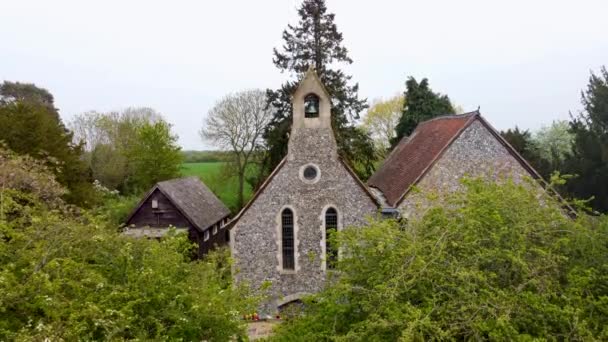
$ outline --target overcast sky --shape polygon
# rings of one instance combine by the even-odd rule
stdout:
[[[282,32],[288,23],[296,24],[298,0],[153,1],[58,1],[0,0],[0,79],[34,83],[51,91],[64,121],[68,121],[76,114],[91,110],[103,111],[118,110],[131,106],[149,106],[161,112],[172,125],[185,149],[206,149],[211,147],[201,141],[197,133],[214,102],[227,93],[249,88],[277,88],[287,77],[272,65],[272,48],[280,46]],[[499,130],[517,126],[535,129],[556,119],[568,119],[568,112],[580,110],[580,92],[586,85],[590,72],[608,64],[608,1],[604,0],[416,1],[377,1],[327,0],[329,11],[336,14],[336,22],[354,63],[346,69],[360,85],[360,96],[370,99],[389,96],[403,91],[406,77],[429,78],[432,89],[449,95],[453,102],[468,111],[481,107],[482,114]]]

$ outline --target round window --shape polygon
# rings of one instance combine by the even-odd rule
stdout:
[[[314,180],[317,176],[318,173],[316,168],[313,166],[309,166],[304,169],[303,175],[306,180]]]

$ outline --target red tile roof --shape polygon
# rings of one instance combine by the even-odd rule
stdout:
[[[479,113],[477,111],[465,114],[439,117],[420,123],[410,136],[402,139],[390,154],[380,169],[376,171],[368,181],[368,185],[380,189],[384,195],[389,206],[396,206],[403,196],[425,173],[441,155],[444,151],[475,118],[479,117]]]

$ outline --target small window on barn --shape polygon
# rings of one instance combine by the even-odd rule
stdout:
[[[218,224],[217,224],[213,226],[213,235],[217,234],[218,230]]]
[[[337,260],[338,255],[338,251],[333,240],[332,235],[337,231],[338,225],[338,215],[336,209],[332,208],[327,208],[325,215],[325,235],[326,265],[326,269],[331,269],[335,268],[335,264]]]
[[[156,199],[152,199],[151,204],[152,209],[158,209],[158,200]]]
[[[204,241],[208,241],[210,236],[209,231],[208,229],[204,231],[203,235],[203,239]]]
[[[294,236],[294,227],[293,212],[287,208],[283,210],[281,217],[282,229],[282,266],[284,270],[295,270],[295,259]]]
[[[304,104],[305,119],[306,118],[314,118],[319,117],[319,97],[314,94],[310,94],[305,97]]]

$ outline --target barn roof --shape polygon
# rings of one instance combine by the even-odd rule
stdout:
[[[138,205],[130,216],[127,221],[135,214],[151,194],[157,189],[163,193],[167,198],[190,222],[195,227],[199,230],[203,231],[230,214],[229,210],[198,177],[191,177],[168,180],[157,183],[148,193]]]
[[[507,149],[534,178],[541,178],[538,174],[500,135],[500,134],[483,119],[478,111],[464,114],[441,116],[429,120],[419,124],[411,135],[402,139],[387,158],[383,165],[369,180],[368,185],[378,189],[382,192],[388,205],[397,206],[412,186],[418,182],[441,156],[444,152],[473,121],[479,120],[500,143],[504,145]]]

